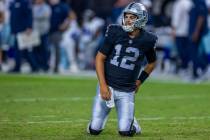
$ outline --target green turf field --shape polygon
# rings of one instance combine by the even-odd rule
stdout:
[[[108,140],[125,139],[118,135],[117,126],[116,114],[115,110],[112,110],[105,129],[99,136],[91,136],[86,133],[86,127],[91,114],[92,101],[95,94],[95,88],[98,81],[94,78],[81,78],[69,76],[52,76],[20,75],[6,75],[0,74],[0,140],[69,140],[73,139],[77,140],[84,139],[106,139]],[[135,116],[140,122],[143,131],[142,135],[138,135],[128,139],[155,140],[180,140],[184,139],[191,140],[210,140],[210,83],[198,84],[185,84],[177,82],[165,82],[149,80],[142,87],[136,97],[136,103]]]

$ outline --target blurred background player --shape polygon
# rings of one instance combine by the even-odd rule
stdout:
[[[207,19],[208,12],[206,4],[204,0],[192,0],[193,4],[189,14],[190,18],[189,21],[189,44],[190,46],[189,51],[191,56],[190,57],[191,60],[193,65],[192,74],[192,80],[196,80],[199,79],[204,72],[204,70],[206,66],[206,60],[205,55],[201,54],[204,52],[199,53],[200,45],[202,39],[207,33],[208,32]],[[199,74],[199,70],[201,71]]]
[[[173,34],[175,41],[176,44],[179,69],[179,72],[182,78],[188,76],[189,71],[188,70],[190,58],[189,55],[189,34],[188,29],[189,31],[189,13],[193,5],[192,1],[190,0],[176,0],[174,4],[173,9],[172,22]]]
[[[51,63],[50,64],[51,70],[56,73],[58,72],[58,69],[60,61],[60,44],[62,37],[62,33],[66,30],[65,21],[68,17],[68,15],[70,8],[67,4],[59,0],[49,0],[49,3],[51,7],[52,15],[51,13],[50,24],[49,37],[49,41],[51,49],[50,54],[50,59]]]
[[[41,42],[40,45],[35,47],[34,50],[35,56],[40,69],[44,71],[48,71],[49,67],[49,49],[48,38],[48,34],[50,27],[51,7],[44,1],[46,0],[34,0],[33,9],[33,30],[37,31],[39,33]]]
[[[28,0],[12,0],[10,4],[10,22],[11,32],[14,37],[15,37],[15,41],[13,49],[14,49],[15,67],[9,72],[20,72],[23,58],[24,58],[29,62],[31,69],[32,72],[37,72],[38,70],[38,65],[35,58],[33,50],[33,46],[29,46],[29,47],[22,50],[20,49],[19,44],[17,40],[17,37],[19,33],[23,33],[30,34],[32,33],[32,25],[33,21],[32,14],[32,2]]]
[[[79,59],[79,64],[81,69],[94,69],[94,68],[95,62],[94,64],[95,54],[96,50],[102,37],[102,30],[104,26],[104,20],[96,16],[94,12],[92,10],[88,9],[84,12],[83,21],[81,29],[81,34],[79,44],[79,55],[78,53]]]
[[[63,57],[61,57],[63,61],[61,62],[61,66],[59,66],[60,68],[60,72],[66,72],[64,71],[71,72],[78,72],[79,70],[78,64],[76,51],[78,44],[79,39],[81,32],[80,28],[77,21],[77,17],[74,11],[72,9],[69,13],[68,19],[65,21],[67,30],[64,31],[61,42],[61,47],[66,54],[66,56],[64,53]],[[64,57],[65,56],[67,57]]]

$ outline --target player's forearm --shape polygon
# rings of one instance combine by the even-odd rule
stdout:
[[[150,73],[154,70],[156,63],[157,62],[154,62],[147,64],[145,68],[140,74],[140,75],[137,81],[136,82],[137,87],[139,87],[139,85],[140,85],[149,77]],[[138,91],[138,88],[137,89]]]
[[[195,32],[201,33],[199,32],[201,31],[204,21],[204,17],[203,16],[199,16],[196,24]]]
[[[102,54],[99,52],[96,57],[96,71],[98,79],[100,86],[107,86],[105,78],[104,69],[104,62],[106,57]]]
[[[148,74],[150,74],[154,69],[156,65],[156,62],[152,62],[152,63],[147,64],[145,67],[144,71]]]

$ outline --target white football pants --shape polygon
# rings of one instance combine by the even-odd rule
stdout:
[[[114,96],[114,100],[117,113],[118,117],[118,127],[119,131],[130,131],[132,126],[133,125],[138,126],[136,127],[140,128],[136,120],[134,122],[134,102],[135,92],[122,92],[115,90],[111,87],[110,86],[110,90]],[[103,130],[107,120],[109,112],[110,112],[111,108],[108,108],[106,104],[105,100],[102,99],[100,95],[100,90],[98,86],[93,106],[92,114],[92,118],[90,124],[91,128],[95,130]]]

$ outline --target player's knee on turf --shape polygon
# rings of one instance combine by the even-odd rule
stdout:
[[[99,135],[102,131],[103,130],[98,130],[92,129],[90,124],[89,123],[87,130],[88,133],[92,135]]]
[[[136,128],[134,126],[130,129],[132,130],[126,131],[119,131],[119,133],[121,136],[125,136],[132,137],[136,132]]]
[[[103,131],[101,130],[95,130],[90,128],[92,127],[89,127],[90,133],[92,135],[98,135]]]
[[[121,136],[125,136],[132,137],[135,133],[135,131],[119,131],[119,133]]]

